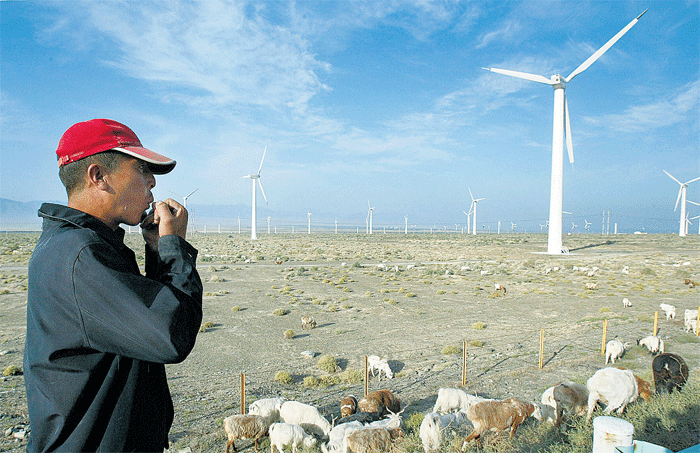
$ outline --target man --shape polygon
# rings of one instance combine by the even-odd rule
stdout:
[[[186,240],[187,211],[176,201],[154,202],[151,190],[156,184],[154,174],[166,174],[174,168],[175,161],[144,148],[131,129],[113,120],[96,119],[75,124],[64,133],[58,146],[59,175],[68,193],[68,206],[44,203],[38,212],[43,221],[42,233],[29,264],[27,331],[24,356],[25,381],[31,427],[28,451],[106,451],[162,452],[168,445],[168,432],[173,420],[173,407],[163,364],[182,362],[193,348],[202,317],[202,284],[195,267],[197,252]],[[123,242],[125,232],[119,224],[136,225],[141,223],[146,244],[145,277],[141,274],[133,252]]]

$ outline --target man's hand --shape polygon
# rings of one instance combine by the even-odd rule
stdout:
[[[152,250],[157,250],[158,239],[164,236],[174,234],[186,239],[186,234],[188,219],[188,211],[181,205],[172,199],[168,199],[162,202],[154,202],[152,210],[145,219],[141,223],[143,237]]]

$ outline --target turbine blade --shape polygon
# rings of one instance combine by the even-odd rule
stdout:
[[[472,200],[472,204],[474,202],[474,198],[472,193],[470,189],[471,188],[467,188],[469,189],[470,196]]]
[[[568,105],[568,101],[565,96],[565,125],[566,129],[565,131],[566,139],[566,143],[570,162],[573,166],[574,161],[573,146],[571,131],[570,120]]]
[[[527,80],[531,81],[545,84],[549,85],[553,85],[552,81],[544,76],[533,74],[510,70],[501,69],[495,68],[482,68],[489,71],[506,75]]]
[[[663,170],[664,172],[665,173],[672,179],[678,183],[678,184],[682,185],[684,184],[679,181],[679,180],[674,177],[669,173],[665,170]]]
[[[261,171],[263,164],[266,152],[267,146],[266,146],[264,150],[264,152],[261,161],[259,169],[257,173],[259,175]]]
[[[700,177],[698,177],[696,178],[686,182],[685,185],[687,186],[689,184],[698,180],[700,180]]]
[[[700,203],[695,202],[690,200],[687,200],[687,203],[690,203],[694,205],[700,206]]]
[[[196,189],[184,197],[182,198],[187,198],[196,192],[199,188]]]
[[[628,31],[633,27],[647,10],[646,10],[634,19],[624,28],[619,32],[585,61],[568,76],[565,80],[569,82],[577,75],[584,71],[598,59]]]
[[[675,212],[677,208],[681,198],[683,187],[681,187],[679,191],[676,203],[674,208],[674,212]]]
[[[262,185],[261,182],[260,178],[257,179],[260,188],[261,190],[261,192],[266,203],[266,204],[268,203],[266,198],[264,190]]]

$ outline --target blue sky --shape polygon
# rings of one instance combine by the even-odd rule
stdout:
[[[259,228],[270,214],[279,225],[305,225],[309,210],[317,223],[365,226],[368,198],[374,208],[374,228],[415,224],[462,229],[470,203],[469,187],[478,198],[478,228],[517,225],[516,231],[538,230],[548,217],[551,164],[553,90],[547,86],[485,71],[482,67],[495,67],[545,75],[567,75],[646,8],[650,10],[608,52],[566,87],[576,163],[564,165],[565,232],[587,220],[599,232],[604,209],[623,231],[678,232],[679,212],[673,211],[679,187],[662,169],[684,182],[700,176],[700,1],[379,1],[228,2],[224,1],[138,1],[46,1],[0,2],[1,39],[0,197],[21,201],[67,199],[57,176],[55,149],[61,134],[74,122],[103,117],[122,121],[134,130],[146,147],[178,160],[174,173],[159,177],[154,193],[160,199],[199,190],[187,201],[194,213],[205,205],[250,205],[251,181],[240,177],[255,172],[267,145],[262,181],[269,204],[265,205],[259,192]],[[250,211],[241,207],[224,215],[250,225]],[[688,199],[700,202],[699,181],[688,186]],[[688,205],[690,217],[700,214],[700,207]]]

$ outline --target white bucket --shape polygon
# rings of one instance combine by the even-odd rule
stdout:
[[[594,432],[593,447],[592,453],[615,453],[615,447],[618,446],[628,447],[633,445],[634,426],[630,423],[624,420],[615,417],[607,416],[598,416],[593,421]]]

